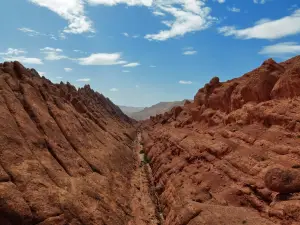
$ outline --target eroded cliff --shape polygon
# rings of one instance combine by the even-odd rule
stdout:
[[[0,224],[41,224],[45,225],[74,224],[126,224],[132,219],[131,210],[132,190],[131,179],[133,172],[136,168],[136,156],[133,146],[136,133],[132,120],[126,116],[108,99],[86,86],[77,90],[71,84],[53,84],[48,80],[39,76],[35,70],[26,69],[19,62],[9,63],[0,64],[0,210]]]
[[[151,160],[151,165],[155,184],[158,188],[160,201],[162,207],[166,225],[224,224],[228,225],[241,224],[263,225],[272,224],[300,224],[300,202],[298,192],[300,192],[300,172],[299,168],[300,156],[300,55],[282,63],[277,63],[271,59],[267,60],[258,68],[238,78],[225,82],[220,82],[217,76],[196,93],[193,103],[187,101],[183,107],[175,107],[169,112],[152,118],[142,124],[144,149]]]

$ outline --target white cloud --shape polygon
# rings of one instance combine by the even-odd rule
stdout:
[[[25,33],[29,36],[39,36],[44,34],[41,34],[41,33],[30,28],[24,27],[20,28],[17,29]]]
[[[164,13],[160,11],[155,11],[152,13],[156,16],[165,16],[165,13]]]
[[[210,15],[211,9],[205,6],[205,2],[201,0],[185,0],[181,1],[175,0],[166,1],[162,0],[157,0],[155,6],[165,13],[169,14],[174,17],[174,21],[162,21],[167,27],[171,28],[167,30],[162,30],[156,34],[149,34],[144,37],[149,40],[154,40],[163,41],[172,38],[183,36],[187,33],[203,30],[208,28],[216,18],[215,18]]]
[[[296,10],[292,15],[284,17],[280,19],[276,20],[264,21],[264,23],[259,23],[251,27],[244,29],[238,29],[233,26],[227,26],[219,28],[219,33],[221,33],[225,36],[234,36],[241,39],[250,39],[254,38],[259,39],[277,39],[282,38],[288,36],[295,35],[300,33],[300,10]]]
[[[185,35],[187,33],[203,30],[209,27],[216,19],[210,15],[211,9],[205,5],[206,0],[131,0],[55,0],[28,0],[31,2],[42,7],[45,7],[59,15],[64,19],[68,21],[68,25],[64,30],[65,33],[75,33],[77,34],[87,32],[94,32],[92,21],[86,16],[85,9],[85,2],[89,3],[91,6],[102,5],[113,6],[119,4],[126,4],[129,6],[143,6],[147,7],[152,11],[154,15],[160,16],[167,15],[173,17],[173,20],[167,23],[170,29],[162,30],[155,34],[149,34],[144,37],[150,40],[157,40],[161,41]],[[225,0],[218,0],[219,4],[225,2]],[[166,24],[166,21],[161,21],[165,24]]]
[[[8,57],[3,57],[3,60],[6,61],[18,61],[24,64],[39,64],[39,65],[43,64],[42,60],[38,58],[31,58],[23,56],[10,56]]]
[[[8,48],[6,52],[2,52],[2,54],[0,51],[0,55],[9,55],[7,56],[16,55],[24,54],[28,53],[24,50],[20,49]]]
[[[88,53],[81,50],[76,49],[72,51],[75,51],[73,52],[84,54],[88,54]]]
[[[263,18],[255,22],[255,25],[258,25],[266,23],[271,21],[271,20],[267,18]]]
[[[92,79],[88,78],[81,78],[79,79],[75,80],[78,82],[88,82]]]
[[[60,54],[64,51],[62,49],[56,48],[57,49],[50,47],[46,47],[42,49],[39,50],[44,54],[45,54],[45,59],[47,60],[54,61],[64,59],[68,59],[68,57],[64,55]]]
[[[125,37],[129,37],[129,34],[125,32],[123,33],[122,33]]]
[[[110,91],[115,92],[120,91],[116,88],[111,88]]]
[[[103,5],[112,6],[119,4],[126,4],[130,6],[145,6],[150,7],[152,5],[153,1],[154,0],[85,0],[92,5],[103,4]]]
[[[197,51],[193,50],[194,51],[187,51],[183,52],[183,55],[193,55],[197,54]]]
[[[91,54],[90,56],[83,58],[79,58],[78,60],[80,65],[113,65],[124,64],[128,62],[122,60],[121,57],[121,53],[97,53],[95,54]]]
[[[138,35],[132,35],[132,36],[126,32],[122,33],[122,35],[125,35],[123,36],[133,38],[137,38],[140,36]]]
[[[234,7],[227,7],[227,10],[233,12],[237,12],[237,13],[241,11],[239,8],[232,6]]]
[[[151,68],[156,68],[156,66],[154,65],[150,65]]]
[[[42,7],[45,7],[52,11],[56,13],[63,18],[68,21],[68,27],[64,28],[64,32],[69,33],[75,33],[75,34],[87,32],[93,32],[92,23],[90,19],[85,16],[84,5],[84,1],[82,0],[63,0],[65,1],[59,0],[28,0],[31,2]]]
[[[180,79],[179,84],[192,84],[192,81],[187,81],[181,80]]]
[[[213,0],[216,1],[221,4],[226,2],[224,1],[226,0]]]
[[[122,66],[124,67],[136,67],[140,65],[140,63],[136,62],[132,63],[131,63],[124,65]]]
[[[18,61],[24,64],[43,64],[42,60],[38,58],[28,57],[24,56],[28,53],[25,50],[21,49],[8,48],[6,52],[4,52],[0,53],[1,56],[2,54],[2,60],[5,61]]]
[[[58,37],[57,37],[53,34],[48,34],[42,33],[40,32],[27,27],[21,27],[23,28],[18,28],[19,31],[23,32],[29,36],[31,37],[44,36],[49,37],[51,39],[56,40],[60,39],[63,40],[67,38],[65,34],[61,32],[58,33]]]
[[[181,54],[186,55],[193,55],[197,54],[197,51],[192,48],[194,47],[187,47],[183,48],[183,53]]]
[[[293,55],[300,54],[300,45],[295,42],[281,42],[283,43],[278,43],[273,45],[265,46],[262,49],[259,53],[260,54],[272,56],[276,57],[287,56]]]
[[[267,0],[254,0],[252,1],[256,4],[265,4]]]
[[[58,76],[57,75],[56,79],[62,79],[64,77]]]
[[[129,73],[131,71],[127,70],[122,70],[123,73]]]
[[[70,72],[74,69],[71,68],[64,68],[65,72]]]

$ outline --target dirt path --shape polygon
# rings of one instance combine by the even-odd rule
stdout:
[[[153,186],[151,180],[151,167],[147,164],[143,164],[142,162],[144,159],[144,154],[140,152],[144,149],[141,144],[141,134],[139,133],[135,142],[136,159],[136,169],[131,180],[131,184],[132,188],[130,191],[132,196],[131,206],[133,219],[129,221],[128,225],[155,225],[162,224],[161,220],[159,217],[156,200],[156,196],[153,192]]]

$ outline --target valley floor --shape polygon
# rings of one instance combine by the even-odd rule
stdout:
[[[144,158],[143,147],[141,143],[141,135],[139,132],[134,144],[134,149],[136,153],[135,172],[134,170],[133,175],[131,181],[131,191],[130,191],[132,200],[130,205],[132,212],[132,218],[127,225],[153,225],[162,224],[164,218],[160,218],[160,212],[159,205],[153,181],[152,172],[149,164],[144,162]]]

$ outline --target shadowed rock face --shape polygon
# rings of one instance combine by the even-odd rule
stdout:
[[[151,160],[154,182],[162,186],[159,197],[165,218],[165,225],[184,224],[192,225],[197,224],[224,224],[228,225],[237,224],[299,224],[300,218],[300,199],[298,195],[300,171],[297,167],[300,163],[300,78],[300,56],[279,64],[271,59],[267,60],[258,68],[238,78],[225,82],[220,82],[218,78],[214,78],[195,94],[194,102],[186,104],[180,108],[174,108],[169,112],[153,117],[142,124],[144,129],[143,138],[145,152]],[[279,191],[281,197],[276,197]]]
[[[126,224],[131,219],[130,212],[130,194],[128,194],[130,177],[134,167],[132,144],[135,134],[131,119],[126,116],[108,99],[92,90],[87,86],[78,90],[70,84],[52,84],[49,80],[40,77],[36,71],[24,68],[19,62],[0,64],[0,224],[41,224],[45,225],[80,224]]]

